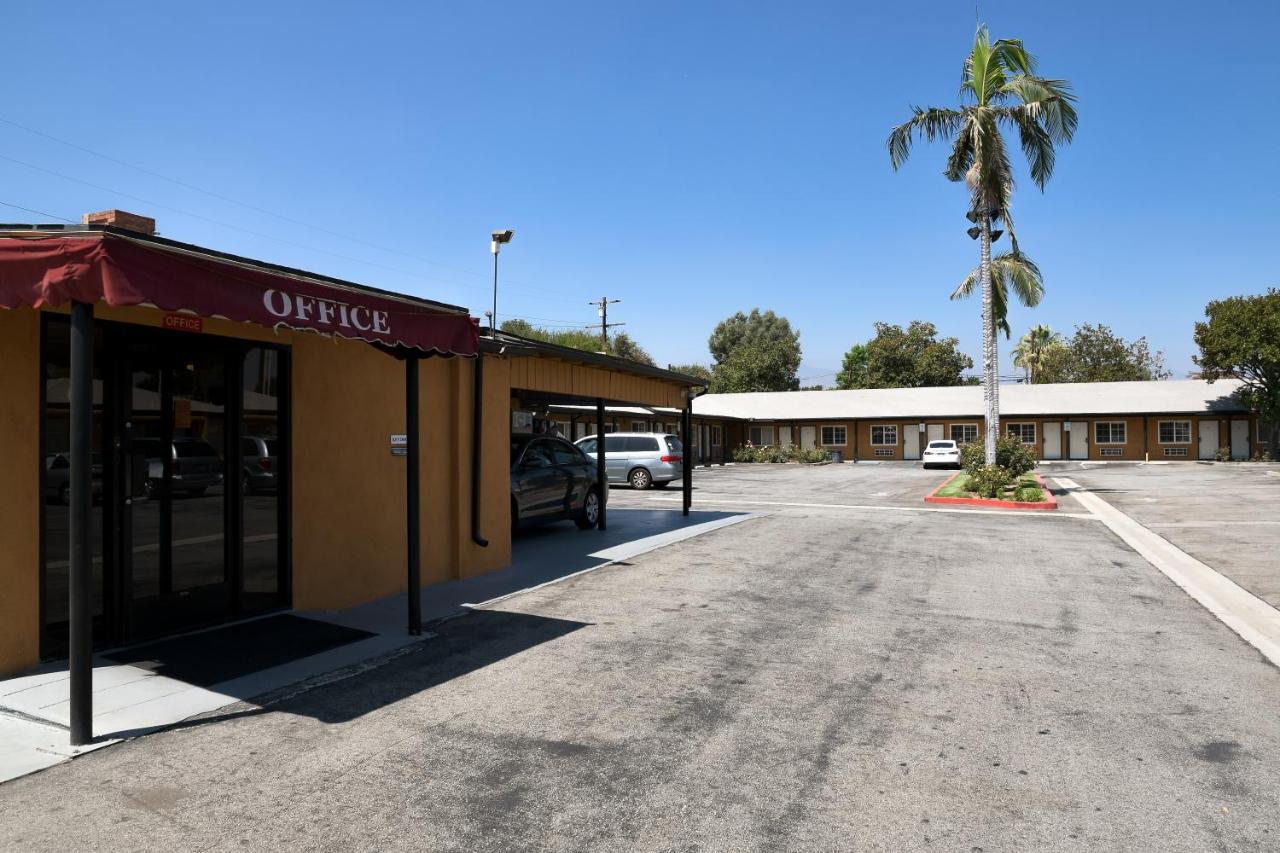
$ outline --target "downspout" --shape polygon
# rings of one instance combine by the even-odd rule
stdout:
[[[474,544],[483,548],[490,544],[480,533],[481,515],[481,448],[483,421],[483,353],[476,353],[473,375],[473,421],[471,455],[471,538]]]

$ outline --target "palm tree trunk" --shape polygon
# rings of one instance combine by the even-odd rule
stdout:
[[[989,213],[984,209],[981,219],[981,254],[980,273],[982,289],[983,353],[984,395],[986,429],[984,444],[986,465],[994,465],[996,461],[996,439],[999,430],[997,374],[995,328],[993,312],[993,288],[991,270],[991,221]]]

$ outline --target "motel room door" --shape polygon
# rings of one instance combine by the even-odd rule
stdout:
[[[1250,454],[1249,427],[1249,420],[1240,419],[1231,421],[1230,431],[1230,451],[1232,460],[1247,460]]]
[[[921,458],[920,449],[920,432],[917,424],[907,424],[905,427],[904,438],[904,445],[903,458],[906,460],[917,460]]]
[[[1198,458],[1202,460],[1214,460],[1219,447],[1219,421],[1212,419],[1203,419],[1198,422]]]
[[[931,423],[927,425],[927,439],[930,443],[936,440],[942,440],[944,437],[944,425],[940,423]]]
[[[810,425],[800,426],[800,440],[801,448],[807,450],[811,450],[815,448],[816,442],[816,428]]]
[[[792,446],[792,426],[779,426],[779,446],[784,448]]]
[[[1067,429],[1069,436],[1069,458],[1073,460],[1088,460],[1088,422],[1068,422]]]
[[[1062,456],[1061,433],[1061,424],[1057,422],[1047,422],[1043,424],[1044,446],[1043,455],[1046,460],[1060,460]]]

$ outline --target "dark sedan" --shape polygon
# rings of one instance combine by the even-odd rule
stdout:
[[[511,443],[511,518],[513,531],[524,526],[572,518],[580,529],[590,529],[598,524],[602,500],[597,478],[596,465],[575,446],[557,436],[512,436]]]

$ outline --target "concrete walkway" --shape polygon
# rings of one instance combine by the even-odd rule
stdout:
[[[334,672],[354,674],[381,660],[429,639],[434,635],[408,636],[406,595],[400,594],[344,610],[307,612],[305,616],[370,632],[376,636],[204,688],[139,667],[97,658],[93,673],[94,743],[77,748],[69,745],[69,679],[65,661],[47,665],[28,675],[0,680],[0,783],[88,752]],[[516,539],[514,564],[506,570],[468,580],[426,586],[421,593],[423,619],[428,623],[464,613],[467,607],[581,573],[749,518],[748,513],[695,512],[686,518],[677,511],[620,509],[610,514],[608,531],[578,531],[571,525],[551,525]]]

